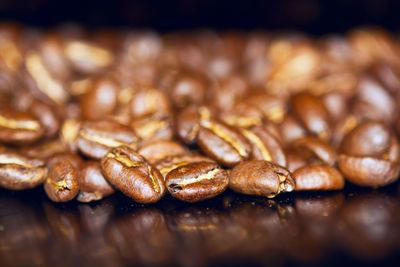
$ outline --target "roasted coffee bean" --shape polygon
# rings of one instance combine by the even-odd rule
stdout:
[[[317,136],[323,140],[329,141],[331,137],[332,132],[331,125],[331,119],[329,114],[321,99],[311,94],[303,92],[295,95],[292,97],[291,102],[293,113],[300,121],[310,133]]]
[[[150,116],[146,116],[134,119],[133,120],[130,125],[141,139],[146,142],[149,142],[159,140],[168,140],[172,139],[173,135],[173,130],[172,119],[170,115],[158,113]]]
[[[236,165],[242,161],[246,160],[250,156],[251,148],[245,137],[237,130],[221,122],[214,120],[203,120],[202,119],[197,142],[203,152],[221,164],[231,167]]]
[[[29,144],[33,143],[42,137],[44,133],[44,129],[40,122],[36,118],[31,115],[27,113],[17,112],[10,109],[2,109],[0,112],[0,142],[3,143],[17,145],[22,145]]]
[[[343,189],[344,185],[344,179],[340,172],[339,172],[334,168],[328,165],[324,164],[315,164],[302,167],[293,172],[292,176],[296,184],[295,189],[296,191],[327,190],[338,190]]]
[[[172,104],[177,108],[180,109],[184,108],[190,105],[198,106],[203,104],[206,99],[207,91],[207,80],[203,77],[199,75],[195,75],[194,73],[189,73],[187,72],[178,74],[174,82],[169,90],[168,89],[169,93]]]
[[[295,140],[292,145],[302,151],[307,150],[312,153],[314,157],[315,157],[322,162],[332,166],[336,163],[337,155],[335,149],[332,147],[327,143],[316,137],[310,136],[308,136]]]
[[[99,121],[97,122],[86,122],[82,123],[77,140],[77,144],[80,151],[84,154],[92,158],[99,159],[105,156],[110,149],[123,145],[128,145],[136,149],[137,145],[138,139],[137,135],[128,127],[113,121]]]
[[[84,163],[80,171],[78,179],[79,187],[79,193],[77,199],[80,202],[88,202],[100,200],[114,193],[114,189],[104,177],[101,171],[101,166],[99,162],[93,161],[89,161]]]
[[[199,162],[197,163],[193,163],[179,167],[169,172],[166,178],[166,185],[171,195],[176,198],[188,202],[195,202],[211,198],[223,192],[227,187],[229,182],[227,174],[218,164],[209,162]]]
[[[271,162],[260,160],[252,160],[250,161],[242,162],[231,171],[230,175],[229,187],[236,192],[250,195],[265,196],[271,198],[281,193],[294,191],[295,187],[295,183],[289,171],[285,168]]]
[[[290,143],[295,140],[300,138],[306,136],[307,134],[306,130],[294,116],[287,114],[281,123],[280,123],[279,127],[281,138],[283,143]]]
[[[21,190],[33,188],[43,183],[46,178],[47,173],[47,169],[43,160],[37,159],[27,157],[20,153],[9,151],[3,148],[4,149],[0,149],[0,185],[1,187],[13,190]]]
[[[114,55],[109,51],[95,44],[83,41],[84,40],[71,40],[65,44],[65,53],[66,57],[75,70],[84,73],[96,73],[101,71],[110,66],[114,61]]]
[[[74,199],[78,195],[79,191],[78,177],[79,173],[78,169],[72,160],[68,160],[68,157],[62,157],[64,158],[57,159],[49,165],[49,170],[47,178],[44,184],[44,188],[47,195],[52,201],[57,202],[66,202]]]
[[[67,146],[70,150],[75,152],[77,149],[77,140],[81,126],[81,121],[74,119],[68,119],[63,122],[63,123],[60,130],[60,139],[63,144]]]
[[[394,162],[389,160],[381,159],[370,157],[359,157],[342,154],[338,159],[338,165],[341,172],[342,172],[346,179],[355,184],[360,186],[364,186],[376,188],[392,183],[398,179],[400,172],[400,166],[398,161]]]
[[[66,152],[69,150],[68,149],[67,145],[62,142],[58,139],[53,140],[45,141],[44,142],[37,144],[33,146],[27,147],[22,148],[20,151],[29,157],[42,159],[45,160],[52,157],[57,154]]]
[[[26,72],[24,76],[24,81],[34,96],[42,101],[46,103],[51,104],[63,105],[67,103],[70,97],[63,82],[59,80],[52,76],[47,67],[44,63],[43,59],[38,53],[34,52],[28,52],[25,57],[25,66]]]
[[[168,140],[159,140],[161,141],[156,141],[141,145],[139,149],[138,148],[138,153],[144,157],[152,164],[167,157],[183,155],[188,154],[188,152],[185,147],[176,142]]]
[[[101,161],[102,172],[109,182],[115,187],[126,195],[130,197],[137,202],[142,203],[152,203],[156,202],[162,198],[166,191],[163,178],[159,171],[151,166],[142,156],[138,154],[131,148],[127,146],[120,146],[109,151]]]
[[[382,123],[369,121],[360,124],[347,134],[343,140],[341,146],[341,152],[348,155],[355,156],[379,156],[385,153],[389,148],[392,134],[388,126]]]
[[[175,120],[175,128],[176,134],[184,143],[188,145],[192,145],[196,142],[200,127],[200,121],[203,120],[210,119],[212,115],[211,110],[208,108],[203,106],[199,107],[191,106],[183,110],[178,113]]]
[[[103,76],[93,80],[90,84],[90,88],[88,92],[83,95],[80,103],[82,112],[83,118],[89,120],[96,120],[103,119],[109,115],[111,115],[115,108],[117,104],[117,94],[119,89],[119,85],[115,79],[111,77],[105,77]]]
[[[147,90],[142,90],[135,93],[132,98],[130,105],[131,109],[131,115],[135,118],[149,116],[157,113],[162,114],[169,114],[171,110],[170,103],[166,95],[162,91],[155,89],[145,89]]]
[[[168,174],[168,173],[177,168],[183,166],[193,163],[202,162],[210,162],[215,163],[215,161],[209,158],[200,155],[192,154],[183,154],[181,155],[169,156],[159,160],[159,161],[155,162],[154,165],[160,172],[165,179]]]
[[[38,101],[34,101],[29,109],[32,115],[34,115],[39,121],[43,126],[44,130],[45,134],[44,132],[45,137],[52,137],[56,135],[60,128],[60,120],[56,114],[56,113],[55,109],[45,104]]]
[[[263,160],[270,161],[282,166],[286,166],[287,164],[285,155],[282,146],[278,140],[262,126],[257,126],[249,130],[245,129],[242,129],[241,132],[248,141],[252,148],[251,158],[257,160]]]
[[[68,152],[63,152],[65,153],[60,153],[55,155],[51,158],[47,160],[47,166],[50,167],[56,163],[61,162],[61,163],[67,161],[71,163],[75,169],[79,170],[81,167],[82,161],[81,157],[77,154]]]

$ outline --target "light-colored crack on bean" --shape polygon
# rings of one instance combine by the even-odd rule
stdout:
[[[31,120],[18,120],[7,118],[1,115],[0,116],[0,127],[8,128],[10,129],[27,130],[36,131],[40,129],[40,125],[37,121]]]

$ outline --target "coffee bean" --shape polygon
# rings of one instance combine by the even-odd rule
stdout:
[[[291,102],[293,110],[293,113],[300,121],[310,133],[319,137],[320,139],[328,141],[330,140],[332,132],[331,125],[331,119],[329,114],[321,99],[311,94],[303,92],[295,95],[292,97]]]
[[[78,148],[77,140],[81,126],[81,121],[74,119],[68,119],[63,122],[63,123],[60,130],[60,139],[63,144],[69,148],[69,150],[76,152]]]
[[[341,172],[342,172],[346,179],[355,184],[360,186],[364,186],[376,188],[392,183],[398,179],[400,172],[400,166],[398,162],[393,162],[389,160],[381,159],[370,157],[359,157],[342,154],[338,159],[338,165]]]
[[[37,119],[31,115],[27,113],[17,112],[10,109],[4,108],[0,110],[0,142],[8,144],[21,145],[29,144],[33,143],[42,137],[44,133],[43,127]]]
[[[130,105],[131,109],[131,114],[134,118],[143,117],[149,116],[157,113],[160,114],[169,114],[171,110],[170,103],[167,97],[163,92],[156,89],[145,89],[147,90],[142,90],[135,93],[132,98]]]
[[[117,104],[117,95],[119,87],[118,83],[113,77],[101,76],[90,83],[88,92],[83,95],[80,103],[82,112],[83,118],[87,120],[96,120],[103,119],[109,115],[111,115]]]
[[[179,112],[176,117],[175,121],[176,121],[175,127],[176,134],[184,143],[188,145],[192,145],[196,143],[200,127],[200,121],[203,120],[210,119],[212,115],[212,111],[208,108],[203,106],[199,107],[191,106]]]
[[[323,190],[338,190],[343,189],[344,185],[344,179],[342,175],[334,168],[328,165],[324,164],[319,164],[317,165],[310,165],[299,168],[293,172],[292,176],[296,184],[295,189],[297,191]]]
[[[211,198],[223,192],[227,187],[229,182],[227,173],[215,163],[207,162],[198,162],[196,163],[192,163],[177,168],[168,173],[166,180],[166,185],[171,195],[176,198],[188,202],[196,202]]]
[[[337,155],[335,149],[332,147],[327,143],[322,140],[312,136],[308,136],[295,140],[292,145],[302,151],[307,150],[312,153],[314,157],[326,164],[333,166],[336,162]]]
[[[347,134],[343,140],[341,146],[341,152],[348,155],[355,156],[378,156],[384,154],[388,149],[390,144],[390,140],[392,136],[390,129],[382,123],[369,121],[360,124]]]
[[[89,161],[84,163],[80,171],[78,179],[79,187],[79,193],[77,199],[80,202],[90,202],[100,200],[114,193],[114,189],[104,177],[101,171],[101,166],[99,162],[93,161]]]
[[[252,160],[250,161],[242,162],[231,171],[230,175],[229,187],[236,192],[250,195],[265,196],[271,198],[281,193],[294,191],[295,187],[295,183],[289,171],[285,168],[271,162],[260,160]]]
[[[198,144],[202,151],[222,165],[232,167],[250,157],[251,148],[246,139],[239,131],[227,125],[215,120],[202,120],[198,136]]]
[[[60,128],[60,121],[54,109],[48,105],[45,104],[38,101],[35,101],[31,106],[29,110],[30,110],[31,114],[35,116],[43,126],[45,133],[43,134],[47,137],[52,137],[56,135]]]
[[[105,156],[110,149],[123,145],[128,145],[134,148],[138,147],[137,146],[138,138],[134,132],[128,127],[118,123],[111,121],[99,121],[97,122],[86,122],[82,123],[77,140],[77,144],[80,151],[84,154],[92,158],[99,159]]]
[[[159,113],[150,116],[146,116],[137,118],[132,121],[130,125],[134,130],[140,138],[146,142],[149,142],[159,140],[168,140],[172,139],[173,135],[173,131],[172,120],[171,116]]]
[[[168,140],[160,140],[158,141],[150,142],[146,144],[141,144],[140,148],[138,149],[138,153],[144,157],[152,164],[165,158],[173,156],[177,156],[181,155],[188,154],[188,152],[185,147],[176,142]]]
[[[82,73],[96,73],[101,71],[110,66],[114,61],[114,55],[108,50],[93,43],[86,42],[82,40],[70,40],[65,45],[65,53],[66,57],[75,70]]]
[[[58,139],[54,139],[56,140],[51,140],[42,142],[38,144],[29,147],[25,147],[20,150],[22,155],[24,153],[26,156],[34,158],[38,158],[43,160],[47,160],[49,158],[53,157],[54,155],[68,151],[68,147],[62,142]]]
[[[307,135],[306,129],[301,125],[297,118],[296,119],[293,115],[287,114],[282,121],[279,126],[280,133],[281,137],[283,143],[290,143],[295,140],[298,139]]]
[[[52,201],[57,202],[65,202],[69,201],[73,199],[78,195],[79,191],[78,177],[79,173],[78,170],[72,161],[68,160],[63,160],[59,159],[54,161],[53,163],[49,164],[49,170],[47,178],[44,184],[44,188],[47,195]]]
[[[202,162],[210,162],[214,163],[216,162],[211,159],[200,155],[192,154],[182,154],[180,155],[168,156],[154,163],[154,165],[160,172],[165,179],[168,174],[168,173],[177,168],[183,166],[193,163]]]
[[[37,159],[27,157],[20,153],[9,151],[3,148],[4,149],[0,149],[0,185],[1,187],[13,190],[21,190],[33,188],[43,183],[46,178],[47,173],[47,169],[44,161]]]
[[[241,132],[248,141],[252,148],[251,158],[257,160],[263,160],[270,161],[282,166],[286,166],[287,162],[286,161],[286,157],[283,150],[282,146],[279,141],[262,126],[257,126],[249,130],[245,129],[242,129]]]
[[[111,184],[126,195],[130,197],[137,202],[142,203],[153,203],[159,201],[166,191],[163,178],[159,171],[151,166],[142,156],[138,154],[131,148],[127,146],[120,146],[109,151],[101,161],[102,171],[104,175]]]

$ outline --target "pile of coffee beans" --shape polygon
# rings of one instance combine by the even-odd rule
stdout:
[[[343,36],[328,36],[317,39],[297,33],[230,32],[220,33],[205,31],[160,35],[147,31],[103,30],[92,32],[70,25],[44,31],[3,23],[0,27],[0,187],[12,190],[23,190],[41,186],[52,201],[63,202],[74,200],[87,202],[99,200],[119,191],[139,203],[155,203],[166,194],[183,201],[195,202],[215,197],[228,188],[243,194],[270,197],[290,191],[342,190],[346,182],[361,186],[377,188],[393,183],[398,179],[400,170],[400,150],[398,136],[400,129],[399,103],[400,97],[400,43],[390,34],[379,28],[358,28]]]

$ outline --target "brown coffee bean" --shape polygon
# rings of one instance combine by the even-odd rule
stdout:
[[[248,141],[252,148],[251,158],[257,160],[263,160],[270,161],[282,166],[286,166],[287,164],[285,155],[282,146],[279,141],[262,126],[257,126],[249,130],[245,129],[242,129],[241,132]]]
[[[166,95],[162,91],[155,89],[145,89],[135,93],[132,98],[130,105],[131,109],[131,115],[135,118],[149,116],[157,113],[160,114],[169,114],[171,110],[170,103]]]
[[[333,166],[336,162],[337,156],[335,149],[329,145],[329,144],[322,140],[316,137],[310,136],[309,136],[298,139],[292,143],[292,145],[302,151],[307,150],[312,153],[314,157],[326,164]]]
[[[42,137],[44,133],[43,127],[37,119],[31,115],[27,113],[17,112],[10,109],[2,109],[0,112],[0,142],[3,143],[17,145],[22,145],[29,144],[33,143]]]
[[[101,166],[99,162],[93,161],[89,161],[84,163],[82,167],[78,178],[79,188],[79,193],[77,199],[80,202],[90,202],[100,200],[114,193],[114,189],[107,180],[106,180],[101,171]]]
[[[188,145],[192,145],[196,143],[200,127],[200,121],[203,120],[210,119],[212,115],[211,110],[204,106],[199,107],[191,106],[183,110],[178,113],[175,120],[175,128],[176,134],[184,143]]]
[[[156,202],[162,198],[166,191],[163,178],[159,171],[151,166],[143,157],[138,154],[131,148],[127,146],[121,146],[110,150],[101,161],[102,171],[104,175],[111,184],[126,195],[130,197],[137,202],[142,203],[152,203]]]
[[[26,85],[34,96],[45,103],[52,104],[62,105],[67,103],[70,97],[63,82],[53,77],[45,64],[41,55],[35,52],[31,51],[26,54],[25,59],[25,71],[23,74],[23,80]]]
[[[81,121],[74,119],[68,119],[63,122],[63,123],[60,130],[60,139],[63,144],[69,148],[69,150],[74,151],[74,153],[77,149],[77,140],[81,126]]]
[[[105,156],[110,149],[116,147],[123,145],[128,145],[137,148],[138,136],[128,127],[113,121],[99,121],[97,122],[86,122],[82,123],[77,140],[77,144],[80,151],[84,154],[92,158],[99,159]]]
[[[231,75],[222,80],[215,84],[212,92],[213,96],[212,100],[213,104],[217,109],[222,110],[234,110],[234,107],[239,101],[247,92],[248,88],[248,84],[244,77],[242,77],[239,75]]]
[[[271,162],[260,160],[252,160],[250,161],[242,162],[233,169],[230,174],[230,178],[229,187],[236,192],[250,195],[263,196],[270,198],[274,197],[280,193],[293,191],[295,188],[295,183],[289,171],[285,168]]]
[[[343,174],[347,180],[357,185],[371,187],[375,188],[383,186],[392,183],[398,179],[400,172],[400,166],[398,161],[395,162],[388,160],[364,156],[365,157],[359,157],[342,154],[338,159],[338,165],[340,170]]]
[[[133,120],[130,125],[141,139],[147,142],[159,140],[168,140],[172,139],[173,135],[173,131],[172,120],[171,116],[164,114],[158,113],[150,116],[146,116],[134,119]]]
[[[291,147],[289,147],[289,148],[285,150],[285,152],[287,160],[287,169],[292,173],[296,170],[300,168],[309,164],[310,164],[309,160],[313,156],[310,151],[303,151],[297,148]]]
[[[188,152],[185,147],[176,142],[168,140],[160,140],[158,141],[150,142],[146,144],[142,144],[138,150],[138,153],[144,157],[152,164],[158,161],[168,157],[181,155],[188,154]]]
[[[69,62],[76,71],[84,73],[96,73],[101,71],[110,66],[114,61],[114,55],[108,50],[93,43],[91,43],[81,40],[70,40],[65,45],[65,55]]]
[[[175,108],[181,109],[186,107],[190,105],[194,105],[196,106],[204,104],[205,98],[206,100],[207,86],[208,84],[206,79],[202,76],[187,72],[185,73],[182,72],[176,77],[174,82],[169,90],[169,96]]]
[[[1,187],[13,190],[21,190],[33,188],[43,183],[46,178],[47,173],[47,169],[44,161],[37,159],[27,157],[20,153],[9,151],[3,148],[4,149],[0,149],[0,185]]]
[[[348,155],[355,156],[367,156],[378,157],[386,152],[389,148],[392,135],[392,133],[388,126],[380,122],[376,122],[368,121],[360,124],[347,134],[343,140],[341,146],[341,152]]]
[[[65,153],[60,153],[55,155],[47,161],[47,166],[50,167],[55,164],[59,162],[62,162],[60,163],[67,161],[71,163],[75,169],[79,170],[80,169],[82,164],[82,160],[80,156],[78,154],[67,152],[63,152]]]
[[[154,163],[154,165],[160,172],[164,178],[165,179],[168,174],[168,173],[177,168],[183,166],[193,163],[202,162],[209,162],[216,163],[212,159],[202,156],[194,154],[182,154],[180,155],[168,156]]]
[[[57,202],[65,202],[69,201],[73,199],[78,195],[79,191],[78,177],[79,173],[74,163],[66,158],[60,158],[49,164],[49,170],[47,178],[44,184],[44,188],[47,195],[52,201]]]
[[[330,118],[329,114],[321,99],[313,95],[308,93],[303,92],[295,95],[291,98],[291,102],[293,113],[300,121],[310,133],[317,136],[323,140],[330,140],[332,132]]]
[[[66,152],[68,151],[68,147],[62,142],[58,139],[54,139],[56,140],[51,140],[43,142],[40,143],[35,145],[24,148],[23,147],[20,151],[29,157],[42,159],[43,160],[47,160],[47,159],[52,157],[57,154]]]
[[[250,156],[251,148],[246,139],[239,131],[221,122],[214,120],[202,120],[198,136],[198,139],[197,143],[203,152],[221,164],[231,167],[236,165]]]
[[[38,101],[34,101],[28,110],[32,113],[31,114],[35,116],[43,126],[45,133],[43,134],[47,137],[52,137],[56,135],[60,128],[60,121],[54,109],[48,105],[45,104]]]
[[[295,140],[300,138],[306,136],[307,134],[306,130],[295,117],[289,114],[287,114],[282,121],[279,126],[281,138],[283,143],[290,143]]]
[[[115,108],[117,104],[117,95],[119,87],[118,82],[113,78],[109,76],[102,76],[95,79],[90,83],[90,87],[88,92],[83,95],[80,103],[81,107],[82,113],[83,118],[89,120],[98,120],[103,119],[109,115],[111,115]]]
[[[188,202],[195,202],[200,201],[214,197],[223,192],[227,187],[229,182],[227,174],[217,163],[204,162],[200,162],[196,163],[193,163],[179,167],[169,172],[166,178],[166,185],[171,195],[176,198]]]
[[[324,164],[319,164],[317,165],[310,165],[299,168],[293,172],[292,176],[296,184],[295,190],[298,191],[323,190],[338,190],[343,189],[344,185],[344,179],[342,175],[334,168],[328,165]]]

